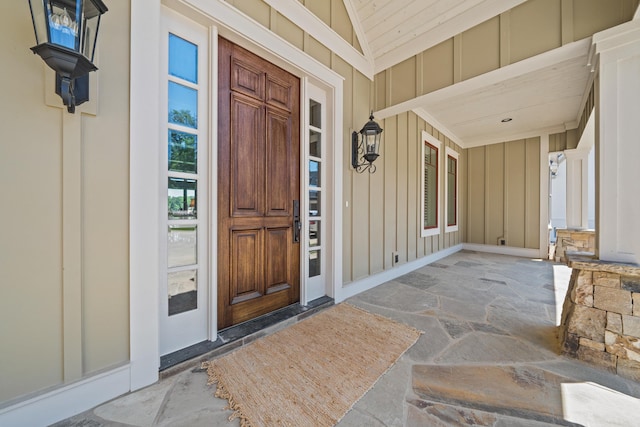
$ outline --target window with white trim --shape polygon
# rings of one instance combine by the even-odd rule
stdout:
[[[458,231],[458,180],[459,172],[458,165],[459,153],[448,147],[445,148],[446,162],[446,192],[445,215],[446,221],[445,232],[451,232]]]
[[[441,143],[433,136],[423,131],[422,134],[422,155],[421,210],[422,225],[421,234],[422,237],[440,234],[440,217],[439,213],[440,201],[440,187],[439,180],[441,167],[440,166],[440,157]]]

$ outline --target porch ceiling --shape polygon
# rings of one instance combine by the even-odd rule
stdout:
[[[556,132],[575,127],[590,74],[588,64],[589,39],[561,48],[549,55],[532,58],[418,98],[380,112],[382,117],[409,110],[414,110],[440,128],[463,147],[467,147],[538,135],[543,132]],[[379,72],[524,2],[518,0],[344,0],[351,16],[365,55],[373,60],[375,73]],[[511,118],[506,124],[500,120]]]

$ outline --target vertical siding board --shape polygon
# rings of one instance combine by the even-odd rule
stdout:
[[[354,45],[355,34],[353,30],[353,27],[344,4],[343,0],[331,0],[331,27],[344,39],[351,44]]]
[[[383,136],[384,140],[384,156],[383,160],[385,164],[384,171],[384,257],[384,264],[386,269],[392,267],[393,263],[391,257],[391,253],[397,250],[397,164],[397,121],[395,117],[384,119],[382,126],[384,130]]]
[[[62,109],[46,107],[41,98],[45,91],[43,64],[30,64],[26,66],[19,62],[3,71],[5,76],[29,79],[31,89],[27,91],[10,84],[4,86],[3,95],[14,99],[16,108],[3,110],[3,122],[12,126],[3,126],[3,142],[0,148],[0,173],[5,183],[2,192],[6,205],[0,212],[0,218],[3,224],[0,251],[2,297],[0,301],[3,322],[0,328],[0,362],[3,368],[0,377],[0,403],[37,390],[58,385],[64,381],[64,310],[63,231],[62,226],[65,207],[63,201],[64,162],[63,158],[64,144],[62,121],[68,113]],[[23,20],[21,7],[8,7],[5,23],[17,31]],[[6,43],[0,50],[4,55],[15,49]],[[38,122],[40,126],[29,126],[29,121]],[[13,98],[18,93],[25,97]],[[14,144],[7,141],[21,141]]]
[[[352,209],[352,245],[353,281],[370,275],[370,266],[369,262],[372,249],[370,242],[370,236],[371,230],[369,218],[370,197],[369,193],[371,174],[351,172],[353,182],[352,189],[352,198],[353,202]],[[369,97],[363,97],[362,94],[368,94],[370,89],[370,81],[354,69],[353,74],[353,122],[357,131],[365,124],[369,116]],[[351,159],[351,153],[347,158]]]
[[[343,249],[342,258],[342,283],[348,283],[353,279],[352,268],[352,235],[353,207],[354,203],[352,190],[353,186],[353,174],[351,166],[351,131],[355,130],[348,125],[354,123],[353,116],[354,103],[353,75],[355,72],[352,67],[340,58],[336,56],[333,61],[333,65],[332,69],[345,77],[343,85],[344,96],[343,99],[343,118],[344,122],[343,139],[346,143],[342,145],[344,163],[343,161],[343,191],[342,212],[343,224],[342,245]]]
[[[452,37],[437,45],[430,48],[425,51],[419,56],[419,60],[422,64],[421,73],[418,77],[421,82],[419,95],[425,94],[454,84],[454,43]]]
[[[422,190],[420,181],[421,181],[422,166],[421,139],[422,130],[426,128],[426,122],[421,118],[416,116],[415,128],[410,131],[414,133],[414,135],[416,158],[416,165],[417,169],[415,178],[416,184],[415,196],[416,200],[416,227],[417,251],[416,255],[419,259],[425,256],[426,246],[426,239],[421,236],[422,219],[421,218],[421,192]]]
[[[387,72],[383,71],[375,75],[374,80],[374,92],[375,96],[374,103],[376,110],[381,110],[387,106],[386,100],[387,98],[386,93],[387,95]]]
[[[395,104],[412,99],[416,96],[416,57],[413,56],[400,63],[393,66],[390,70],[390,77],[391,95],[389,99],[392,105]]]
[[[469,243],[485,244],[485,163],[486,147],[477,147],[465,150],[466,156],[468,160],[467,165],[467,187],[468,191],[467,212],[467,237]]]
[[[496,245],[498,238],[503,236],[504,230],[504,143],[486,146],[485,159],[485,187],[486,191],[485,212],[485,228],[484,243],[490,245]]]
[[[369,228],[370,242],[370,274],[378,273],[384,270],[384,196],[384,192],[380,190],[384,189],[385,166],[385,162],[379,160],[375,162],[376,168],[376,172],[372,174],[366,172],[362,173],[369,175],[369,190],[370,197],[369,214],[370,230]],[[385,144],[384,135],[381,143]]]
[[[419,191],[418,187],[420,172],[418,169],[418,163],[420,159],[420,154],[417,149],[422,147],[418,144],[419,136],[417,135],[416,120],[415,114],[410,113],[407,118],[407,170],[408,174],[407,189],[407,261],[414,261],[417,257],[417,246],[420,238],[420,234],[417,227],[420,214],[420,199],[415,197]]]
[[[562,30],[561,5],[558,0],[531,0],[517,6],[510,11],[510,58],[513,63],[562,46]]]
[[[460,78],[464,80],[480,75],[499,68],[500,66],[500,17],[494,17],[465,31],[461,35],[461,57]]]
[[[400,256],[400,261],[403,262],[407,260],[407,245],[408,229],[407,225],[408,211],[408,195],[407,191],[408,185],[407,156],[408,156],[407,137],[407,112],[397,116],[397,178],[397,224],[397,246]]]
[[[309,52],[309,47],[305,45],[305,32],[299,27],[283,15],[277,12],[274,29],[275,28],[274,32],[301,50],[303,50],[312,55],[317,52],[313,49]],[[322,46],[315,40],[315,44],[319,50],[322,50]],[[315,59],[322,59],[322,56],[321,56]]]
[[[530,168],[526,161],[525,154],[525,140],[513,141],[505,143],[505,234],[508,246],[521,248],[525,248],[525,195],[527,190],[525,180],[525,171]]]
[[[526,189],[525,212],[526,216],[525,243],[526,248],[538,249],[540,245],[540,184],[541,180],[540,171],[540,138],[531,138],[526,140]]]

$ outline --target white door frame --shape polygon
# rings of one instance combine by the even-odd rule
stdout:
[[[137,0],[131,3],[131,26],[137,30],[131,33],[130,172],[130,362],[131,369],[130,389],[135,390],[156,382],[158,378],[159,355],[158,284],[160,271],[159,242],[160,213],[157,208],[161,202],[160,186],[158,182],[160,162],[148,159],[160,159],[160,116],[157,109],[148,107],[161,105],[157,89],[161,83],[160,76],[156,71],[160,62],[161,12],[162,4],[157,0]],[[329,295],[339,301],[342,295],[342,196],[343,166],[343,78],[319,62],[221,0],[178,0],[166,2],[185,16],[210,23],[211,50],[210,67],[215,78],[217,70],[217,52],[214,34],[219,33],[300,77],[307,77],[313,84],[327,90],[327,116],[332,125],[330,131],[335,149],[332,161],[334,165],[329,193],[335,202],[330,205],[332,220],[327,258],[331,264],[326,276],[331,285]],[[211,122],[212,142],[216,142],[217,112],[212,107]],[[215,254],[215,250],[211,254],[211,276],[216,277]],[[210,184],[214,190],[217,184],[216,174],[212,172]],[[212,194],[211,212],[217,212],[215,204],[216,196]],[[209,87],[213,98],[216,94],[215,87]],[[211,297],[212,302],[215,314],[215,297]],[[212,337],[218,333],[214,328]]]

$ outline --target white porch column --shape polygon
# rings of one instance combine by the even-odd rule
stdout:
[[[588,197],[588,156],[589,152],[579,149],[570,149],[564,151],[566,158],[566,220],[568,229],[577,228],[577,229],[588,228],[588,207],[587,203]]]
[[[593,35],[594,50],[598,56],[596,86],[596,237],[597,252],[601,260],[640,263],[640,176],[640,167],[638,163],[640,156],[640,18]]]

